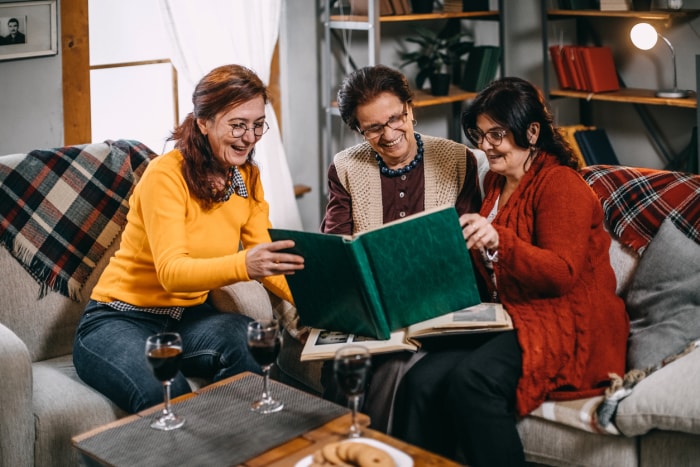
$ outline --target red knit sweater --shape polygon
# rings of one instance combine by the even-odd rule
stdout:
[[[523,353],[523,369],[517,392],[517,409],[520,416],[529,413],[547,399],[573,399],[602,393],[611,373],[624,374],[626,345],[629,328],[629,322],[624,303],[615,293],[616,281],[609,260],[610,236],[603,228],[603,211],[593,192],[576,171],[560,165],[553,156],[539,154],[505,206],[501,208],[493,222],[499,236],[499,259],[494,265],[499,298],[511,315]],[[484,216],[491,211],[500,193],[505,178],[490,171],[484,181],[486,193],[481,212]],[[489,277],[478,255],[473,255],[483,277]]]

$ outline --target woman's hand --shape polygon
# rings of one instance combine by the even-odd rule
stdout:
[[[484,249],[494,251],[499,247],[499,236],[497,231],[485,217],[475,213],[468,213],[460,216],[460,221],[464,238],[467,244],[467,249]]]
[[[282,240],[269,243],[259,244],[247,251],[246,259],[246,266],[248,275],[251,279],[256,280],[273,275],[286,274],[284,275],[292,274],[296,271],[304,268],[304,258],[299,255],[282,252],[282,250],[294,247],[294,241],[290,240]]]

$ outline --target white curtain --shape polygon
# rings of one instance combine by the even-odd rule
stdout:
[[[218,66],[231,63],[239,64],[252,68],[268,86],[270,81],[270,66],[279,31],[282,0],[160,0],[160,8],[172,45],[171,57],[178,71],[180,92],[180,107],[182,116],[191,111],[191,96],[195,85],[207,72]],[[301,218],[295,198],[292,180],[282,142],[278,123],[272,106],[268,103],[265,116],[271,130],[256,144],[255,160],[261,170],[261,176],[266,199],[270,205],[270,216],[273,227],[302,230]]]

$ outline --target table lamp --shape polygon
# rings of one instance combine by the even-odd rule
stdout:
[[[656,92],[656,97],[667,98],[684,98],[690,96],[690,91],[677,89],[677,72],[675,51],[672,45],[668,39],[662,35],[658,33],[654,27],[647,23],[638,23],[630,30],[630,37],[634,45],[641,50],[649,50],[657,43],[657,39],[660,38],[667,44],[671,51],[673,66],[673,89],[667,90],[660,90]]]

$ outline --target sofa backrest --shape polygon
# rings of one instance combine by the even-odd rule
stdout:
[[[0,318],[0,322],[11,330],[24,342],[28,349],[33,362],[68,354],[72,352],[73,341],[76,327],[91,291],[105,266],[118,247],[118,238],[110,247],[95,268],[81,291],[82,300],[74,301],[56,292],[50,292],[40,299],[41,286],[5,248],[0,247]]]
[[[33,362],[71,354],[75,330],[94,285],[118,246],[128,208],[126,200],[154,153],[138,141],[117,140],[87,145],[71,146],[0,157],[0,220],[2,224],[0,230],[0,323],[14,332],[26,345]]]

